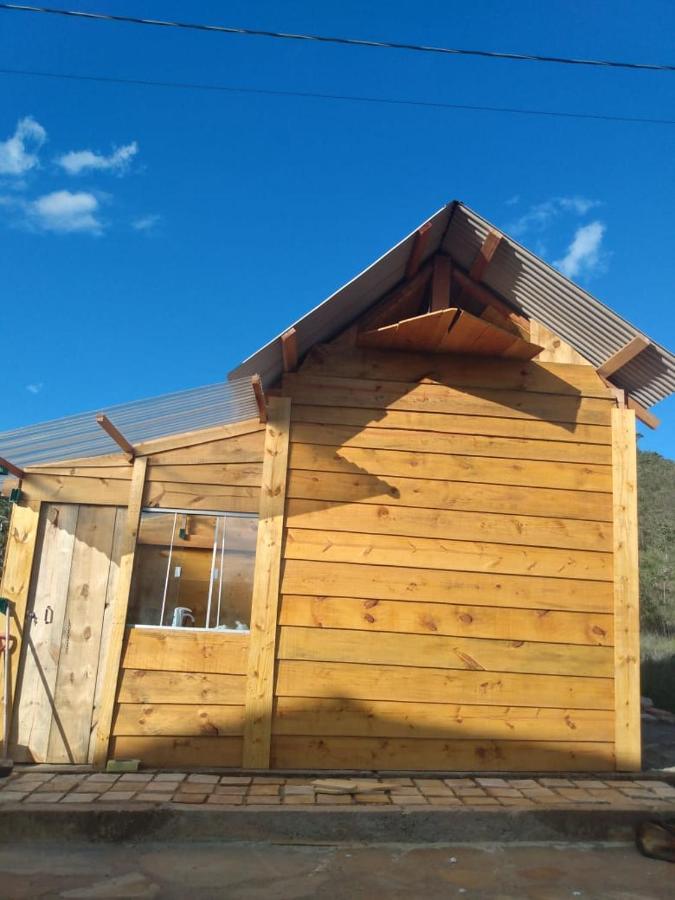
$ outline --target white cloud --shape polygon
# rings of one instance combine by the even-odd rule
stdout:
[[[564,196],[562,197],[555,197],[540,203],[532,205],[520,218],[510,224],[506,230],[516,238],[534,230],[542,231],[556,218],[563,213],[568,213],[579,216],[585,215],[592,209],[600,205],[600,201],[590,199],[579,196]]]
[[[554,263],[561,273],[570,278],[574,278],[581,273],[589,274],[597,270],[602,262],[600,251],[603,238],[607,227],[601,221],[594,221],[577,229],[564,257]]]
[[[31,116],[27,116],[18,121],[14,134],[5,141],[0,142],[0,174],[16,176],[21,176],[38,165],[38,157],[37,153],[46,140],[47,136],[45,129]]]
[[[138,152],[138,146],[135,141],[129,144],[117,148],[107,156],[88,149],[77,151],[71,151],[57,158],[56,162],[70,175],[77,175],[90,170],[103,171],[109,171],[122,175],[128,168],[132,160]]]
[[[147,214],[149,215],[142,216],[132,221],[132,228],[138,231],[148,231],[154,229],[161,219],[161,216],[157,214]]]
[[[43,387],[43,382],[35,383],[26,385],[26,390],[30,393],[34,395],[40,393]]]
[[[42,196],[28,204],[26,211],[30,220],[38,227],[43,230],[63,233],[74,232],[87,232],[93,234],[101,234],[104,226],[98,217],[99,201],[93,194],[86,192],[72,192],[65,190],[59,190]]]

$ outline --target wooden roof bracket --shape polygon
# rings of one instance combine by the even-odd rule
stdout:
[[[616,373],[645,349],[652,343],[646,338],[640,335],[636,335],[631,340],[599,366],[597,370],[598,374],[603,378],[607,378]]]
[[[428,244],[431,228],[431,222],[426,222],[416,232],[411,252],[406,265],[405,276],[406,280],[413,278],[419,270]]]
[[[134,447],[124,436],[108,418],[105,414],[97,414],[96,419],[97,423],[122,450],[126,457],[128,462],[132,462],[136,455],[136,451]]]
[[[634,410],[637,418],[651,429],[655,430],[661,424],[659,419],[655,416],[647,409],[629,396],[627,396],[626,404],[628,408]]]
[[[504,236],[498,231],[492,228],[487,234],[469,270],[468,274],[475,282],[480,282],[484,274],[502,241]]]
[[[529,319],[516,312],[488,288],[474,281],[468,274],[458,267],[455,262],[453,266],[453,277],[464,291],[470,294],[478,301],[486,306],[490,306],[529,335]]]
[[[284,373],[295,371],[298,365],[297,334],[295,327],[292,327],[282,334],[280,339],[281,343],[282,360]]]
[[[617,372],[649,346],[651,342],[646,338],[640,335],[636,335],[626,344],[604,362],[596,371],[607,387],[611,389],[617,397],[618,405],[627,407],[634,410],[638,419],[650,428],[655,430],[660,424],[660,420],[644,407],[628,395],[626,391],[616,386],[608,379]]]
[[[259,418],[260,423],[264,424],[268,422],[267,401],[260,376],[257,374],[251,375],[251,382],[253,391],[258,408]]]
[[[9,461],[3,457],[0,457],[0,468],[5,469],[7,473],[8,473],[19,479],[23,479],[25,476],[25,472],[20,468]]]

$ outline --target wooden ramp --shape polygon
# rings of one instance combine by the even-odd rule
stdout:
[[[490,322],[457,308],[448,308],[403,320],[396,323],[361,333],[357,342],[359,346],[371,348],[438,353],[457,353],[528,360],[540,353],[542,348]]]

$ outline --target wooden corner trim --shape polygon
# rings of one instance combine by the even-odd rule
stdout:
[[[629,409],[614,408],[611,412],[612,418],[613,523],[614,581],[614,621],[615,747],[616,769],[620,771],[639,771],[641,766],[639,599],[638,521],[637,516],[637,463],[635,413]]]
[[[291,400],[283,397],[269,399],[269,416],[265,438],[259,520],[256,550],[248,666],[247,671],[243,749],[243,768],[269,769],[270,761],[278,612],[288,460]]]
[[[105,673],[101,694],[99,714],[93,746],[92,761],[95,766],[103,767],[107,759],[117,688],[133,569],[136,546],[142,508],[146,474],[148,461],[146,457],[137,457],[134,461],[128,501],[127,516],[124,534],[121,544],[120,562],[117,591],[113,602],[107,658],[104,663]]]

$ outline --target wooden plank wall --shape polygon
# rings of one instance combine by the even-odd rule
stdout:
[[[126,629],[110,751],[111,758],[140,758],[146,766],[241,766],[242,758],[246,672],[249,636],[198,630],[173,631],[138,627]]]
[[[264,427],[255,422],[205,430],[202,437],[197,433],[187,438],[183,446],[180,436],[152,441],[142,446],[140,456],[146,457],[148,462],[143,503],[147,507],[199,509],[236,512],[258,512],[262,466]],[[28,467],[22,483],[22,493],[25,500],[113,505],[128,505],[132,466],[120,453],[110,456]]]
[[[271,765],[278,767],[476,770],[608,770],[614,768],[612,460],[611,394],[590,367],[366,351],[324,348],[314,350],[298,373],[284,378],[283,393],[292,398],[285,543]]]
[[[102,717],[113,722],[109,749],[107,724],[97,736],[97,756],[129,756],[140,757],[145,764],[163,766],[196,765],[241,766],[244,692],[249,636],[188,632],[171,632],[142,629],[126,629],[118,684],[113,677],[111,698],[116,702]],[[150,441],[138,448],[137,460],[146,463],[142,506],[257,513],[259,509],[265,427],[253,421]],[[132,465],[120,454],[29,468],[22,484],[23,495],[30,502],[90,503],[102,506],[128,505],[132,481]],[[101,685],[97,684],[94,723],[101,703],[107,706]],[[104,641],[111,624],[104,620]],[[129,588],[125,587],[124,609]]]

